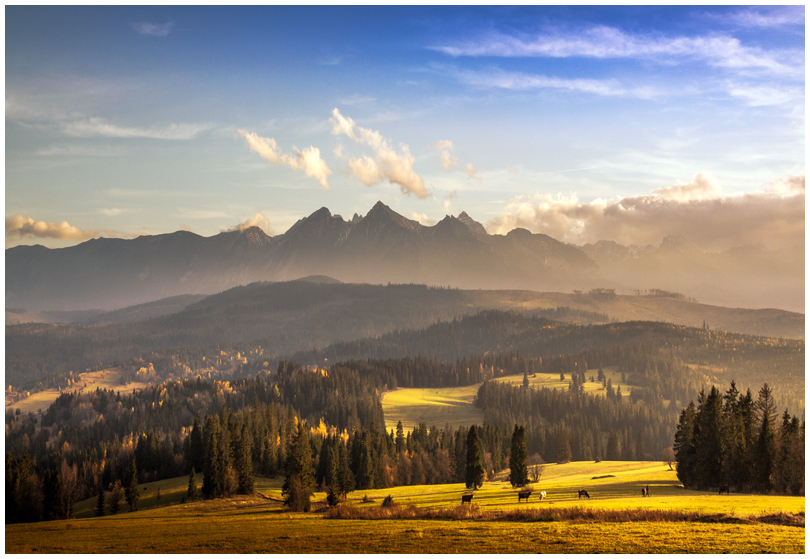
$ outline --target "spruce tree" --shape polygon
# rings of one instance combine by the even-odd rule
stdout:
[[[215,498],[222,495],[222,487],[220,484],[221,476],[219,470],[220,465],[219,454],[219,444],[218,440],[219,422],[210,416],[206,416],[205,421],[204,437],[206,450],[205,455],[203,474],[204,476],[202,490],[203,497],[207,499]]]
[[[130,511],[138,511],[137,505],[139,498],[138,481],[138,477],[135,459],[133,455],[129,471],[125,493],[126,500],[130,507]]]
[[[282,489],[282,494],[285,498],[285,502],[293,511],[302,512],[309,512],[311,505],[311,498],[314,488],[314,471],[312,465],[311,452],[306,424],[302,420],[298,426],[297,433],[291,444],[290,448],[287,454],[286,477]]]
[[[694,402],[690,402],[686,408],[682,410],[676,430],[673,448],[675,454],[676,468],[676,475],[686,488],[693,487],[695,483],[698,474],[696,465],[695,430],[696,426],[695,417],[696,414]]]
[[[770,386],[766,383],[759,391],[756,407],[759,426],[757,438],[753,450],[753,461],[754,465],[753,480],[755,488],[760,491],[767,492],[771,489],[772,482],[771,478],[773,470],[776,446],[776,437],[775,428],[776,410]]]
[[[355,483],[353,474],[349,465],[347,447],[341,440],[338,440],[338,480],[340,492],[344,497],[350,492],[355,489]]]
[[[609,461],[617,461],[621,459],[620,449],[619,438],[615,431],[611,430],[608,436],[606,450],[605,455],[605,459]]]
[[[396,437],[395,442],[396,446],[395,448],[397,456],[404,450],[405,444],[404,429],[401,420],[399,420],[396,429]]]
[[[187,493],[187,501],[194,501],[198,499],[198,491],[196,479],[196,473],[194,468],[192,468],[189,478]]]
[[[100,484],[98,493],[96,509],[96,516],[104,516],[105,512],[105,492],[103,484]]]
[[[485,473],[485,469],[483,463],[483,454],[477,428],[476,425],[472,425],[469,430],[467,438],[467,446],[465,466],[465,482],[467,488],[477,489],[483,484]]]
[[[110,490],[109,495],[107,498],[112,514],[114,515],[118,513],[120,509],[120,504],[122,497],[123,490],[122,485],[120,480],[117,480],[110,485]]]
[[[527,446],[525,431],[525,427],[516,425],[512,436],[509,465],[510,467],[510,482],[513,487],[522,487],[528,483]]]
[[[253,463],[250,448],[247,426],[243,424],[241,432],[241,438],[239,446],[238,469],[239,482],[238,493],[250,495],[254,492]]]

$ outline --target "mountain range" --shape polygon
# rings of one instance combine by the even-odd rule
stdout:
[[[270,237],[256,226],[205,237],[187,231],[125,239],[97,238],[68,248],[50,249],[39,245],[14,247],[6,250],[6,306],[32,311],[115,310],[180,295],[211,294],[256,281],[285,281],[313,275],[326,275],[350,283],[415,283],[473,289],[515,289],[539,291],[566,291],[605,288],[624,290],[659,288],[683,292],[706,303],[752,307],[775,307],[804,312],[803,261],[796,263],[759,247],[746,247],[717,254],[706,254],[679,237],[667,237],[661,247],[627,247],[608,241],[577,247],[518,227],[505,235],[489,235],[481,224],[463,212],[457,217],[447,216],[432,227],[406,218],[379,201],[364,217],[356,214],[348,221],[324,208],[298,221],[285,233]]]

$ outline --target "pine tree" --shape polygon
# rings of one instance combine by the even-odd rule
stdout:
[[[253,464],[250,448],[247,426],[243,424],[241,432],[241,439],[239,443],[238,472],[239,482],[237,493],[251,495],[254,491]]]
[[[130,507],[130,511],[137,511],[138,509],[137,505],[139,497],[138,482],[138,477],[135,458],[133,457],[131,463],[126,485],[125,496],[126,500]]]
[[[467,439],[467,443],[465,476],[465,481],[467,488],[476,489],[482,485],[484,480],[485,470],[483,463],[483,454],[476,426],[472,425],[469,430]]]
[[[722,398],[718,389],[712,386],[708,394],[701,394],[696,414],[695,446],[696,450],[696,471],[698,475],[696,482],[698,489],[706,489],[712,487],[718,487],[723,484],[722,476],[724,469],[723,461],[725,456],[725,442],[722,436]]]
[[[105,492],[103,484],[100,484],[98,493],[96,509],[96,516],[104,516],[105,512]]]
[[[404,450],[405,442],[404,433],[404,429],[401,420],[399,420],[396,429],[396,437],[395,441],[396,447],[396,454],[398,455]]]
[[[673,447],[676,463],[676,473],[678,478],[683,484],[687,488],[694,486],[698,473],[696,470],[695,427],[696,429],[695,414],[695,405],[691,401],[686,408],[681,412],[678,424],[676,428],[675,439]]]
[[[199,411],[195,417],[193,426],[189,436],[189,461],[194,469],[204,470],[205,450],[206,450],[203,441],[203,434],[200,420]]]
[[[194,501],[198,499],[198,491],[196,479],[196,473],[194,468],[192,468],[189,478],[187,493],[187,501]]]
[[[222,487],[220,483],[221,477],[219,470],[220,465],[219,454],[219,444],[218,440],[219,422],[214,418],[206,415],[205,422],[204,436],[205,446],[205,456],[203,473],[204,477],[203,481],[202,492],[204,498],[209,499],[218,497],[223,494]]]
[[[617,461],[621,459],[619,440],[618,436],[615,431],[611,430],[608,436],[606,452],[605,459],[609,461]]]
[[[298,424],[297,433],[291,444],[287,456],[286,471],[287,475],[281,492],[285,497],[285,502],[293,511],[302,512],[309,512],[311,505],[311,497],[314,487],[314,471],[312,465],[311,452],[306,425],[303,421]]]
[[[362,448],[356,476],[356,485],[358,489],[371,489],[375,487],[375,464],[373,458],[369,432],[364,432],[362,438]]]
[[[572,452],[568,435],[567,430],[563,429],[560,433],[560,437],[559,441],[557,457],[557,463],[562,464],[570,462],[572,458]]]
[[[355,486],[354,477],[348,462],[348,454],[346,446],[342,441],[338,440],[338,481],[340,492],[344,497],[348,495],[348,493],[354,490]]]
[[[109,495],[107,498],[111,511],[113,515],[117,514],[120,510],[120,504],[122,497],[123,490],[122,485],[120,480],[117,480],[110,485]]]
[[[325,480],[327,488],[327,502],[329,506],[336,506],[339,502],[340,490],[338,466],[338,452],[334,444],[330,444],[327,456],[327,462]]]
[[[528,457],[525,427],[515,424],[511,442],[511,447],[509,464],[510,468],[510,482],[513,487],[522,487],[528,483],[528,476],[527,457]]]
[[[754,465],[753,480],[755,488],[760,491],[767,492],[771,489],[776,443],[775,423],[776,413],[775,405],[770,387],[766,382],[759,392],[756,407],[759,426],[757,439],[753,449],[753,461]]]

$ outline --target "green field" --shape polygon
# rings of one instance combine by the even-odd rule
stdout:
[[[421,423],[431,426],[443,427],[447,424],[457,427],[483,423],[483,413],[472,405],[480,384],[470,385],[471,386],[440,388],[402,388],[384,393],[382,399],[382,404],[385,417],[386,430],[396,429],[397,422],[401,421],[406,432],[415,428]],[[543,388],[567,390],[570,382],[570,372],[561,382],[559,373],[537,373],[529,376],[530,387],[537,389]],[[614,387],[621,385],[623,394],[627,395],[632,387],[621,382],[621,374],[612,367],[602,369],[607,378],[611,380]],[[523,385],[523,374],[498,377],[495,381],[516,385]],[[584,385],[584,390],[589,393],[605,393],[601,383],[588,381]],[[586,370],[586,379],[597,378],[597,369]]]
[[[353,520],[323,518],[325,494],[315,493],[312,513],[288,513],[280,502],[282,479],[257,479],[257,496],[178,504],[187,487],[187,478],[178,478],[141,486],[140,510],[94,519],[95,498],[77,504],[77,520],[6,526],[6,553],[66,553],[255,552],[355,553],[359,552],[436,553],[564,552],[641,553],[664,552],[753,552],[804,553],[804,527],[767,524],[751,518],[778,512],[801,513],[803,523],[804,499],[800,497],[725,495],[684,490],[668,467],[657,462],[581,462],[546,466],[529,503],[517,504],[517,491],[502,479],[505,471],[474,493],[475,510],[490,511],[578,509],[617,510],[694,511],[704,515],[725,515],[726,521],[682,522],[661,521],[603,522],[581,520],[557,521],[426,520],[393,519]],[[350,505],[362,509],[378,509],[384,496],[391,494],[398,505],[440,510],[456,507],[464,490],[463,483],[356,491],[349,495]],[[592,499],[577,499],[577,489],[587,488]],[[649,484],[652,496],[642,499],[639,488]],[[542,503],[536,496],[543,489],[548,495]],[[161,501],[155,499],[157,488],[161,487]]]

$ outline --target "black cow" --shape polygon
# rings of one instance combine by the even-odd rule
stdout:
[[[580,498],[583,496],[588,497],[586,498],[590,499],[590,496],[587,491],[583,489],[578,491],[578,498]]]
[[[473,496],[473,494],[468,494],[466,495],[462,495],[462,498],[461,503],[463,504],[467,503],[471,503]]]
[[[533,490],[522,490],[524,491],[520,491],[518,495],[519,499],[519,503],[520,503],[522,499],[526,499],[527,502]]]
[[[719,494],[722,495],[724,491],[727,495],[730,495],[730,489],[729,485],[723,485],[719,487]]]

